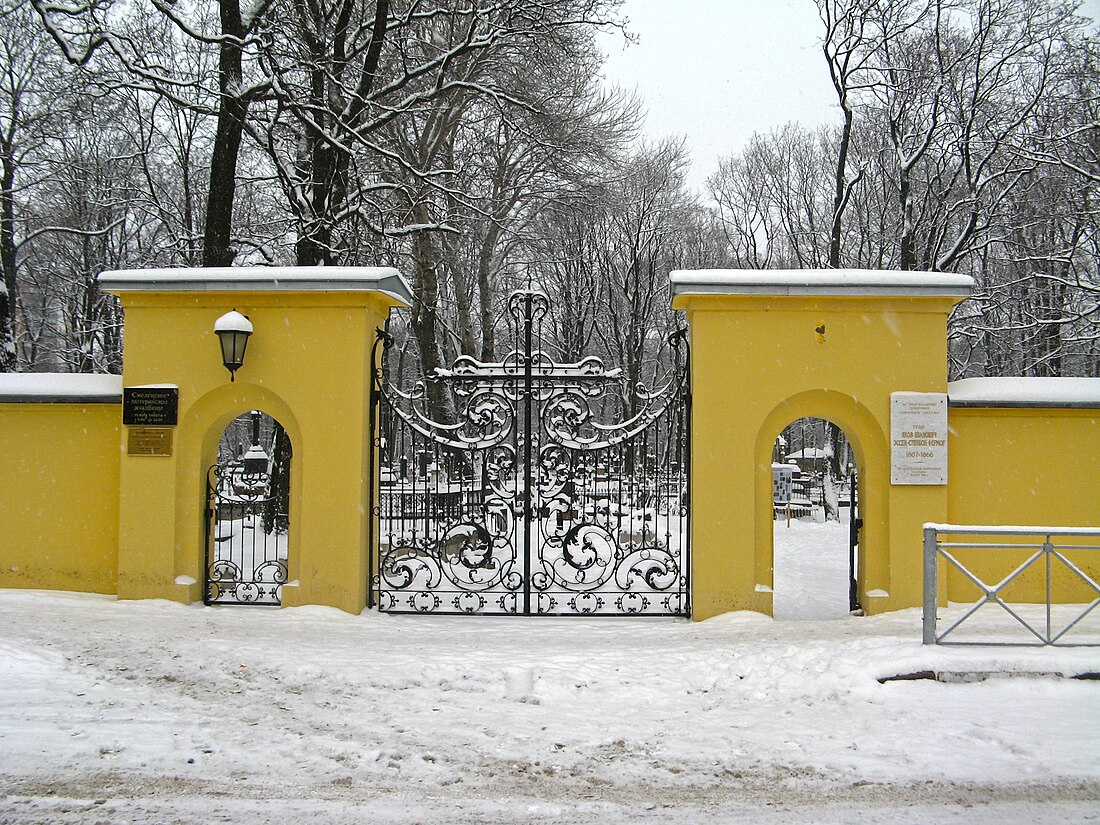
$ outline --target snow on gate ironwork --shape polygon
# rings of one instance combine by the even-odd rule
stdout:
[[[430,412],[428,385],[422,380],[406,393],[394,385],[382,369],[374,378],[374,397],[381,420],[372,458],[377,542],[371,549],[373,594],[381,611],[454,614],[689,615],[688,496],[689,427],[686,335],[678,331],[667,342],[668,373],[660,388],[626,387],[621,369],[608,370],[598,357],[556,364],[540,346],[542,322],[552,307],[545,296],[537,292],[518,292],[509,297],[508,308],[517,347],[500,362],[484,363],[465,356],[427,378],[446,386],[455,404],[454,421],[440,422]]]

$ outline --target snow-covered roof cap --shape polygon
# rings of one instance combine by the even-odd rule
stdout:
[[[121,375],[100,375],[53,373],[2,373],[0,377],[0,403],[121,403],[123,383]]]
[[[214,326],[215,332],[243,332],[251,334],[254,330],[253,324],[247,317],[235,310],[232,310],[218,318]]]
[[[677,270],[670,274],[673,297],[693,295],[854,296],[902,296],[917,297],[936,296],[969,297],[974,283],[970,276],[951,273],[875,270],[834,269],[826,270],[768,270],[712,269],[708,270]]]
[[[403,304],[411,303],[412,295],[409,285],[397,269],[389,267],[211,267],[207,268],[172,268],[106,271],[99,275],[100,288],[113,293],[147,291],[204,292],[300,291],[317,292],[346,292],[377,291],[388,295]]]
[[[822,459],[831,456],[832,453],[824,448],[812,447],[790,453],[787,457],[788,460],[797,459]]]
[[[948,383],[948,399],[950,407],[1051,408],[1100,408],[1100,378],[1059,378],[1010,377],[1006,378],[972,378]]]

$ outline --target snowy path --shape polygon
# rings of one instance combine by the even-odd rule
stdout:
[[[774,549],[773,614],[779,620],[818,620],[847,618],[849,614],[849,535],[848,510],[842,509],[842,522],[817,522],[792,520],[789,527],[784,519],[774,523]]]
[[[949,649],[921,647],[919,612],[827,622],[779,622],[754,614],[734,614],[699,624],[663,619],[583,620],[351,616],[325,608],[216,608],[37,592],[0,592],[0,823],[285,822],[307,817],[318,823],[536,823],[939,822],[1100,822],[1100,683],[1048,677],[994,679],[974,684],[878,682],[877,678],[926,669],[1100,672],[1100,650]]]

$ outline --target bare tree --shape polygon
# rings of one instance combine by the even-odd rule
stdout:
[[[18,292],[17,275],[19,262],[18,207],[21,195],[51,174],[49,157],[50,143],[61,136],[67,105],[72,101],[67,92],[64,71],[52,57],[49,45],[36,26],[33,12],[28,4],[20,2],[10,7],[0,20],[0,173],[0,268],[3,276],[0,282],[0,372],[15,371],[17,363],[14,317]]]
[[[269,92],[268,78],[246,71],[246,63],[254,64],[258,32],[267,17],[272,0],[261,0],[243,13],[239,0],[218,0],[216,24],[205,6],[190,8],[165,0],[149,0],[149,7],[137,6],[129,13],[117,13],[107,0],[72,1],[31,0],[44,25],[69,61],[104,74],[114,73],[114,85],[155,94],[177,106],[217,121],[209,163],[209,180],[204,207],[203,264],[209,266],[229,265],[235,256],[232,240],[236,172],[248,106],[258,97]],[[176,61],[180,42],[188,42],[195,48],[218,53],[217,85],[208,83],[209,73],[193,60]]]
[[[1064,374],[1096,371],[1096,222],[1097,94],[1095,48],[1072,4],[1053,0],[915,0],[888,3],[875,0],[820,0],[818,7],[826,27],[824,51],[845,120],[839,130],[822,132],[820,147],[835,159],[829,195],[824,194],[822,162],[807,165],[818,173],[795,174],[814,145],[806,131],[791,128],[754,139],[744,151],[724,162],[709,185],[733,251],[744,262],[758,266],[853,266],[966,271],[978,280],[974,297],[956,311],[951,324],[952,374]],[[815,257],[821,235],[827,237],[827,256]]]
[[[872,24],[876,14],[886,4],[879,0],[817,0],[818,12],[825,29],[822,47],[832,84],[837,96],[843,120],[834,169],[834,191],[831,220],[828,266],[836,268],[840,267],[842,227],[842,219],[853,189],[861,175],[860,170],[852,180],[847,177],[847,166],[854,125],[855,96],[862,90],[869,88],[871,81],[867,74],[874,51],[874,30]]]
[[[709,191],[718,205],[718,213],[734,255],[741,265],[753,268],[816,268],[828,265],[833,219],[829,165],[837,150],[831,130],[826,128],[813,132],[791,124],[766,135],[754,135],[741,155],[721,161],[718,170],[708,181]]]
[[[100,292],[96,278],[101,271],[125,264],[132,252],[132,238],[142,230],[143,218],[133,210],[130,197],[138,166],[124,134],[100,120],[98,128],[75,131],[55,147],[55,169],[49,180],[42,182],[24,208],[27,233],[22,250],[20,317],[30,345],[23,356],[30,365],[43,358],[48,366],[68,372],[119,372],[121,368],[121,314],[116,300]]]
[[[616,184],[610,212],[606,269],[602,276],[606,292],[601,323],[596,328],[596,334],[624,373],[623,414],[629,417],[637,412],[634,388],[652,379],[652,372],[659,366],[654,351],[663,344],[660,320],[669,304],[668,263],[678,233],[695,204],[685,188],[686,152],[682,141],[669,139],[654,145],[642,145],[628,161],[621,179]]]

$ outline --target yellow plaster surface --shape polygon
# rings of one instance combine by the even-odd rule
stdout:
[[[206,471],[216,460],[217,442],[227,422],[250,409],[261,409],[284,425],[292,442],[290,525],[288,552],[289,580],[283,590],[282,604],[326,604],[354,613],[364,608],[367,592],[366,547],[369,522],[366,501],[368,487],[367,460],[371,344],[395,300],[378,292],[263,292],[255,291],[166,292],[118,290],[125,312],[124,386],[165,383],[179,386],[179,423],[172,457],[122,457],[118,595],[123,598],[165,598],[183,601],[200,600],[204,561],[204,512]],[[244,364],[231,384],[213,330],[215,319],[232,308],[248,316],[254,325]]]
[[[947,515],[947,491],[945,486],[891,486],[888,436],[891,392],[946,392],[946,325],[949,311],[960,297],[841,296],[679,295],[673,306],[686,310],[691,336],[692,404],[692,550],[693,616],[698,620],[740,608],[771,613],[772,555],[771,455],[774,442],[784,426],[803,415],[827,418],[841,426],[851,440],[859,467],[859,496],[865,525],[857,580],[860,602],[869,613],[921,604],[921,524]]]
[[[948,522],[953,524],[1100,527],[1100,409],[952,408],[948,411],[950,428]],[[1022,551],[994,556],[991,551],[957,551],[967,566],[989,583],[999,582],[1030,554]],[[1055,601],[1091,601],[1098,595],[1061,564],[1054,564],[1052,577]],[[1005,593],[1019,601],[1044,602],[1046,582],[1044,567],[1034,566]],[[957,570],[948,569],[948,600],[973,601],[977,594]],[[1067,557],[1095,580],[1100,582],[1100,552],[1067,553]]]
[[[179,419],[171,457],[125,456],[126,435],[119,404],[0,404],[0,449],[9,459],[0,475],[0,498],[8,509],[0,546],[0,585],[116,593],[123,598],[201,599],[205,550],[205,483],[225,424],[250,409],[262,409],[285,426],[292,443],[288,584],[283,589],[283,605],[324,604],[358,613],[367,599],[367,537],[374,527],[368,506],[371,347],[396,297],[368,291],[159,291],[130,287],[118,289],[126,315],[124,386],[165,383],[179,386]],[[770,612],[773,579],[771,454],[775,439],[786,425],[801,417],[821,417],[839,424],[851,441],[859,472],[859,499],[864,525],[857,576],[859,601],[869,613],[920,605],[922,585],[921,525],[926,522],[1100,526],[1100,410],[950,408],[948,486],[890,485],[889,417],[891,392],[946,392],[946,322],[958,296],[828,295],[679,295],[673,305],[687,312],[691,339],[693,453],[691,502],[693,615],[698,620],[739,608]],[[213,321],[232,308],[248,315],[256,329],[234,383],[222,365]],[[1022,579],[1012,596],[1038,600],[1046,584],[1035,574]],[[1090,594],[1059,573],[1054,598],[1081,600]],[[949,597],[971,596],[958,575],[948,576]],[[1097,564],[1083,556],[1072,558],[1097,579]]]
[[[111,594],[117,590],[118,538],[121,409],[119,404],[5,403],[0,404],[0,455],[4,456],[0,482],[0,500],[4,506],[3,525],[0,529],[0,587],[57,589]]]

